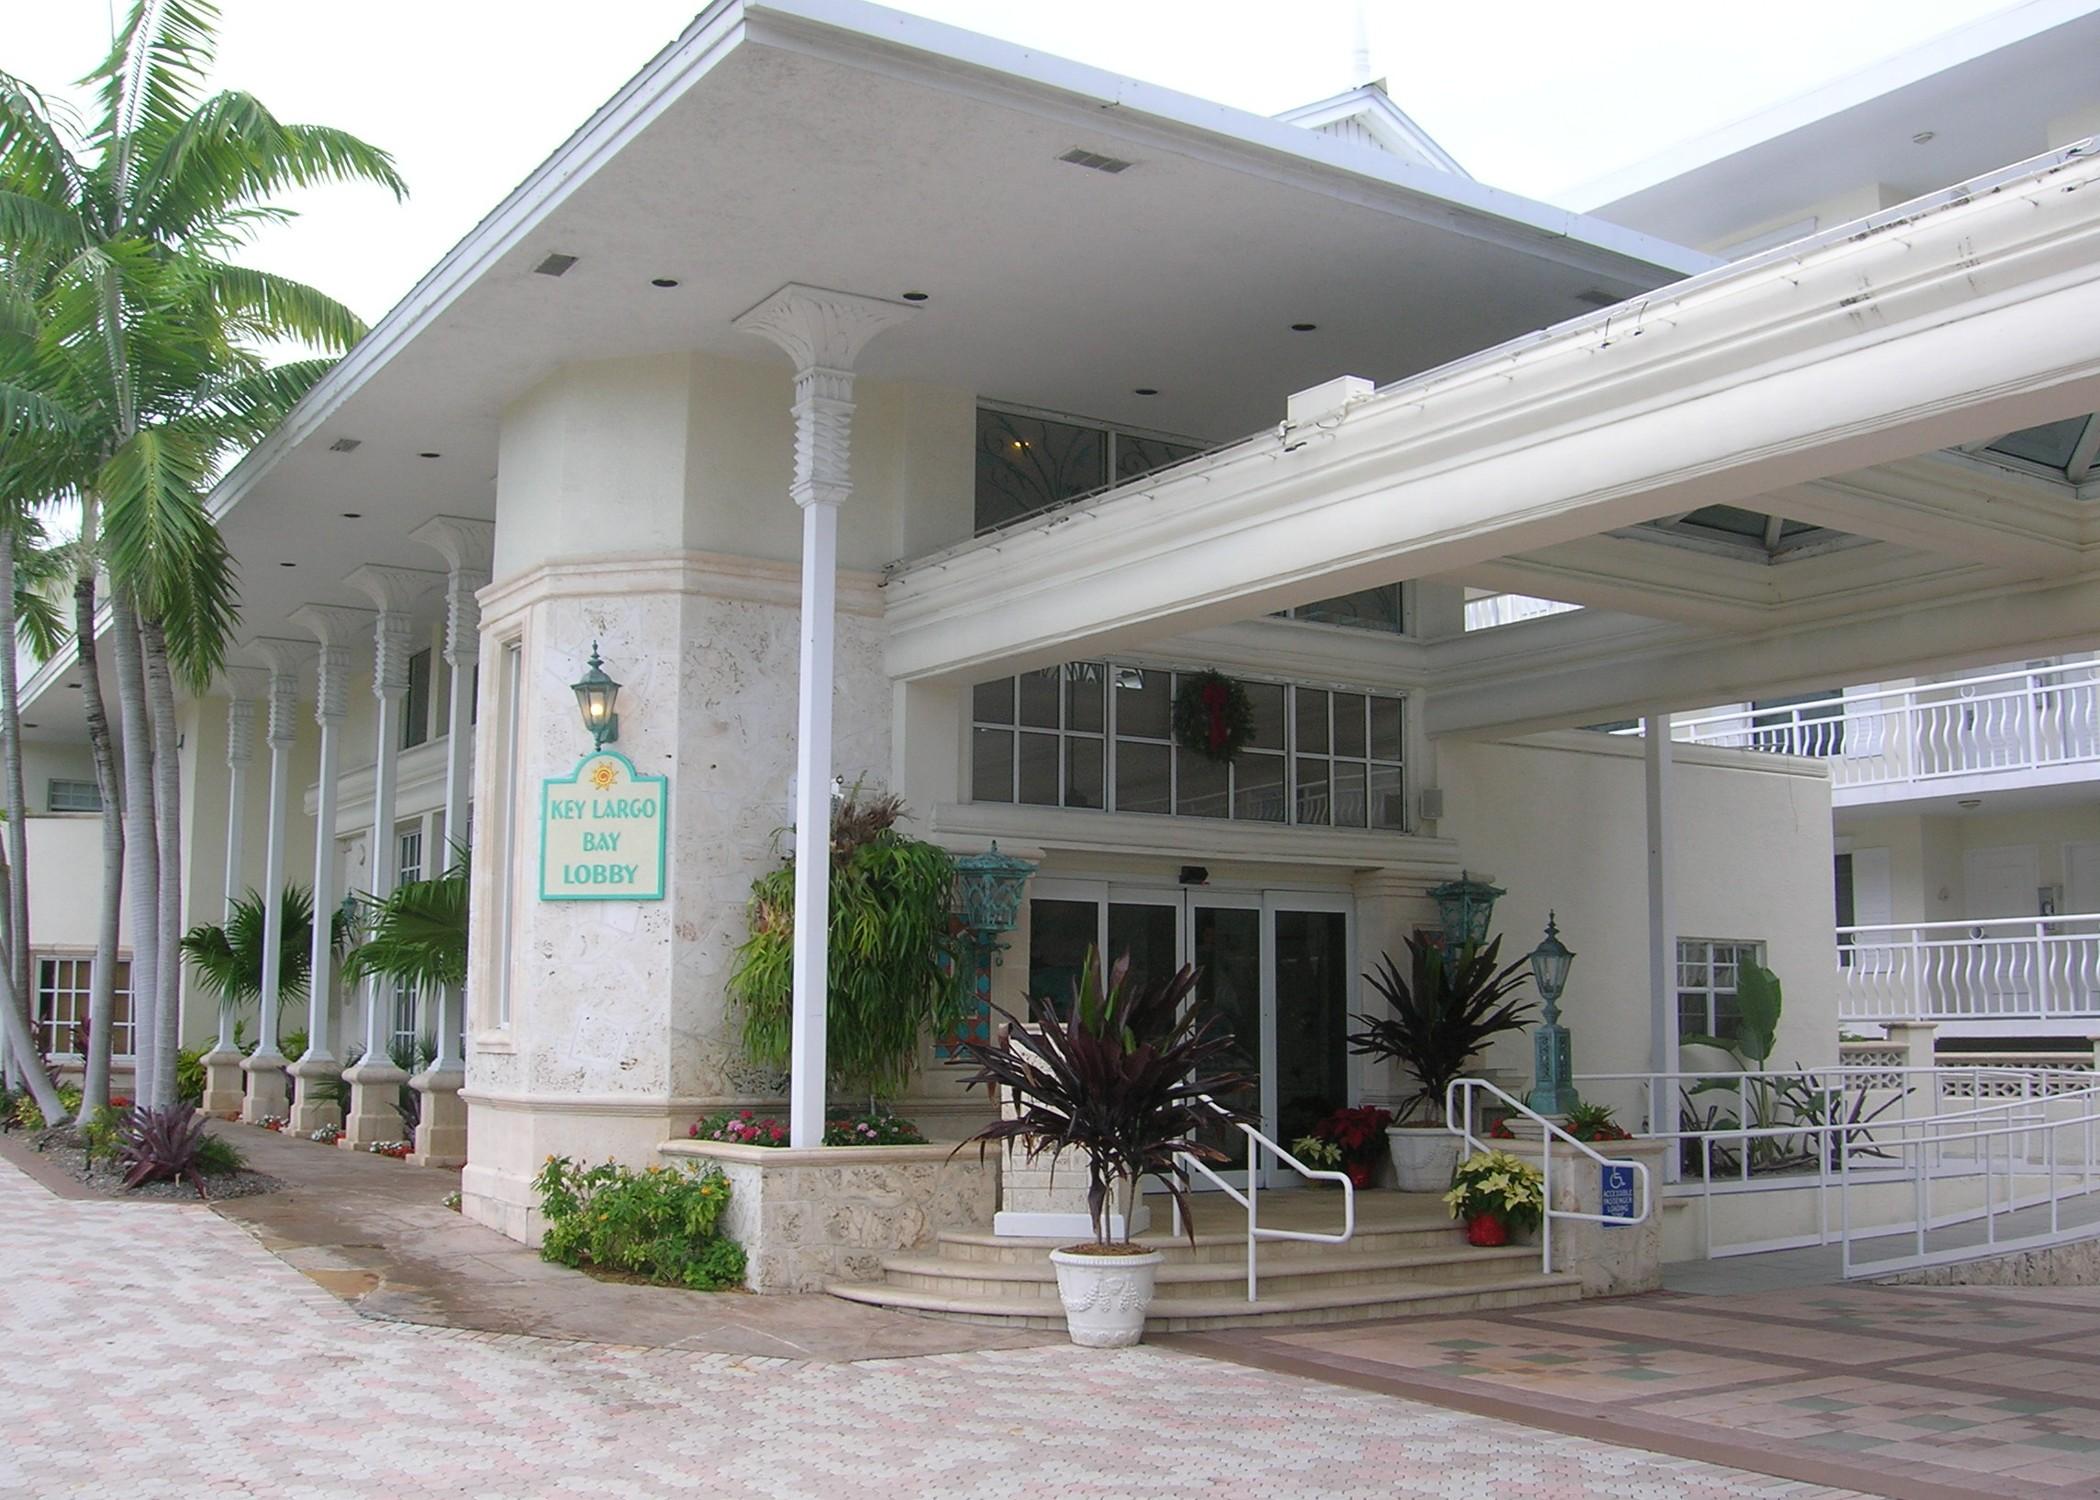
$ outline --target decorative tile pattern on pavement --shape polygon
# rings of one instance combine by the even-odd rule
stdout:
[[[1832,1496],[1837,1493],[1151,1347],[1111,1353],[1053,1346],[829,1364],[414,1325],[369,1319],[202,1206],[62,1201],[0,1161],[0,1340],[0,1494],[282,1497],[636,1495],[924,1497],[1257,1495],[1267,1499],[1413,1496],[1675,1500]]]

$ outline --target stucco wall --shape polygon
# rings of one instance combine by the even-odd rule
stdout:
[[[2035,849],[2038,885],[2065,885],[2067,902],[2075,902],[2080,893],[2069,890],[2065,845],[2100,842],[2100,801],[2076,800],[2062,805],[1997,813],[1985,808],[1952,812],[1843,812],[1836,827],[1852,851],[1882,848],[1889,850],[1892,921],[1900,922],[1957,921],[1972,915],[1964,874],[1964,857],[1970,850],[2025,845]]]

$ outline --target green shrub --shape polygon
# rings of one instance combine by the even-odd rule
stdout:
[[[191,1047],[178,1051],[176,1071],[176,1085],[178,1101],[194,1106],[201,1105],[206,1081],[203,1059],[206,1049]]]
[[[246,1164],[243,1155],[233,1143],[219,1136],[208,1134],[199,1146],[195,1158],[197,1170],[206,1177],[231,1175],[244,1169]]]
[[[547,1226],[541,1249],[542,1259],[574,1267],[588,1266],[642,1276],[655,1283],[715,1291],[740,1285],[746,1268],[743,1248],[719,1233],[717,1225],[730,1197],[730,1186],[718,1166],[701,1172],[652,1166],[638,1172],[610,1161],[582,1169],[565,1157],[551,1156],[533,1182]]]
[[[33,1096],[25,1090],[14,1097],[9,1116],[14,1127],[32,1132],[44,1129],[47,1123]],[[82,1095],[79,1087],[68,1085],[59,1088],[60,1101],[70,1117],[78,1113]]]
[[[90,1163],[98,1159],[116,1160],[121,1139],[121,1127],[127,1112],[114,1106],[102,1106],[80,1127],[84,1152]]]

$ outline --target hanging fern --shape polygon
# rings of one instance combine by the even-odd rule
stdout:
[[[954,863],[946,851],[895,831],[902,804],[887,794],[863,798],[857,789],[833,813],[830,888],[827,1060],[831,1078],[859,1093],[892,1094],[905,1085],[923,1035],[951,1030],[962,1017],[967,997],[966,949],[951,920]],[[790,1057],[795,870],[792,861],[754,881],[747,909],[751,934],[740,948],[729,982],[729,995],[741,1012],[743,1049],[754,1064],[784,1071]]]

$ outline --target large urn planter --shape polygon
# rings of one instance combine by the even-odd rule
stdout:
[[[1072,1342],[1083,1347],[1116,1348],[1132,1346],[1140,1341],[1147,1309],[1153,1297],[1156,1273],[1165,1256],[1157,1251],[1129,1254],[1078,1253],[1061,1249],[1050,1252]]]
[[[1448,1186],[1459,1159],[1461,1143],[1458,1137],[1442,1126],[1416,1126],[1390,1126],[1386,1133],[1399,1191],[1443,1193]]]

